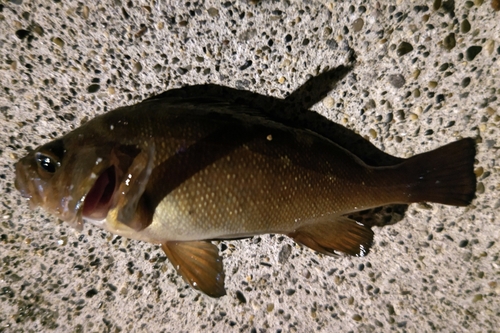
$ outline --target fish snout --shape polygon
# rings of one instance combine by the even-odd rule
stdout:
[[[27,198],[31,198],[32,196],[29,189],[27,178],[27,173],[26,169],[22,163],[22,161],[20,161],[15,164],[16,175],[15,178],[15,188],[21,193],[22,197]]]
[[[22,159],[15,164],[16,173],[15,180],[15,188],[20,192],[21,196],[29,200],[30,207],[33,208],[39,205],[41,200],[40,193],[38,193],[36,184],[38,177],[32,175],[31,169],[30,165],[26,165]]]

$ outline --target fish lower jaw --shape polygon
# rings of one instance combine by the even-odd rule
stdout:
[[[89,223],[93,225],[102,229],[108,230],[107,229],[109,228],[106,228],[106,219],[103,219],[99,220],[93,219],[86,217],[83,218],[84,223]]]
[[[87,217],[86,217],[82,220],[86,223],[93,225],[93,226],[112,233],[112,234],[134,239],[135,238],[133,234],[129,231],[121,230],[123,228],[116,228],[112,226],[113,225],[109,223],[107,218],[101,219],[94,219]]]
[[[138,232],[129,227],[124,224],[115,221],[113,217],[108,216],[107,218],[101,219],[94,219],[87,217],[84,218],[83,221],[101,229],[109,232],[115,235],[121,236],[126,238],[131,239],[148,242],[156,244],[160,244],[164,241],[157,239],[151,235],[147,232],[142,231]]]

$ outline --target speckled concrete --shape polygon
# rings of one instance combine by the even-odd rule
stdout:
[[[89,2],[6,0],[0,2],[0,165],[1,203],[0,246],[0,332],[347,332],[398,331],[415,332],[444,331],[497,332],[500,325],[500,218],[500,149],[500,15],[498,1],[400,1],[353,1],[345,4],[304,1],[292,3],[273,1],[171,1],[167,6],[158,1],[117,0],[104,4]],[[478,178],[477,198],[469,207],[461,208],[430,204],[411,205],[400,223],[375,230],[375,245],[367,258],[331,258],[318,255],[282,237],[268,235],[247,240],[222,242],[228,295],[221,299],[211,299],[188,288],[157,246],[118,238],[89,226],[80,234],[39,210],[32,212],[14,188],[13,165],[27,150],[77,127],[82,121],[122,105],[133,104],[153,94],[188,84],[215,83],[281,98],[302,85],[310,77],[354,60],[353,68],[313,110],[362,135],[385,152],[404,158],[467,136],[479,138],[476,171]]]

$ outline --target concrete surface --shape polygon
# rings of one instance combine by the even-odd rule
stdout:
[[[0,332],[374,332],[379,331],[426,332],[498,332],[500,325],[499,211],[500,201],[499,147],[500,127],[500,12],[494,10],[490,1],[396,1],[356,1],[341,3],[266,1],[157,1],[119,0],[104,2],[0,0],[0,165],[1,211],[0,238]],[[320,256],[278,236],[223,242],[228,296],[213,300],[188,288],[155,245],[117,238],[88,225],[80,234],[40,210],[32,211],[14,188],[14,162],[31,149],[78,126],[84,120],[122,105],[132,104],[167,89],[190,84],[215,83],[282,98],[303,84],[309,77],[349,62],[351,51],[356,59],[353,69],[314,110],[366,137],[383,151],[403,158],[467,136],[478,137],[477,171],[478,181],[477,199],[467,209],[433,204],[411,205],[400,223],[375,230],[375,245],[367,258],[333,258]]]

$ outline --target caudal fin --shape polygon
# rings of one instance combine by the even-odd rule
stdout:
[[[474,173],[475,143],[472,138],[467,138],[449,144],[432,151],[414,156],[402,163],[401,167],[409,178],[408,190],[405,194],[409,202],[421,202],[426,201],[458,206],[468,206],[474,197],[476,188],[476,178]]]

